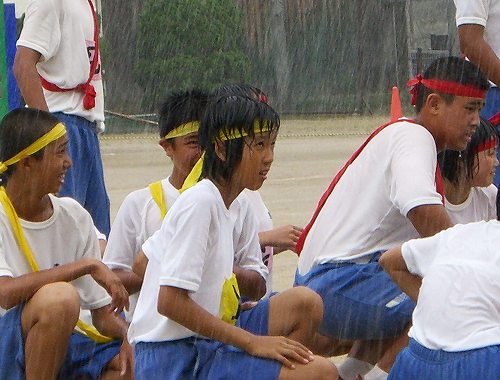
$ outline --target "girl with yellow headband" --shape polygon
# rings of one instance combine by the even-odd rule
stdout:
[[[64,126],[52,115],[46,112],[27,108],[15,110],[6,115],[0,124],[0,168],[3,186],[0,190],[0,243],[0,379],[98,378],[105,373],[110,374],[119,371],[130,377],[133,351],[125,338],[128,324],[116,314],[128,306],[128,295],[117,277],[101,262],[98,243],[91,217],[77,202],[69,198],[57,198],[51,193],[57,193],[64,181],[65,172],[71,165],[67,150],[67,139]],[[96,331],[78,321],[80,307],[91,310]],[[74,331],[77,324],[87,335]],[[117,339],[112,341],[108,337]]]
[[[238,315],[238,284],[234,281],[233,266],[235,258],[235,246],[247,247],[236,254],[247,254],[246,264],[253,262],[254,272],[261,277],[261,287],[265,286],[266,269],[258,255],[260,250],[255,219],[238,220],[246,205],[236,198],[244,188],[257,190],[265,180],[273,160],[274,145],[279,125],[278,114],[267,105],[246,97],[232,96],[211,101],[200,126],[200,143],[205,152],[201,181],[183,193],[169,210],[160,230],[147,240],[142,248],[149,260],[137,306],[129,331],[130,342],[135,344],[136,362],[136,378],[141,379],[153,376],[164,379],[195,378],[238,378],[242,373],[253,378],[275,378],[308,376],[312,379],[335,378],[335,367],[326,359],[314,357],[308,349],[299,343],[283,337],[257,336],[233,325]],[[233,231],[240,228],[239,241],[235,241]]]
[[[160,108],[159,117],[159,124],[160,144],[173,165],[169,176],[144,188],[131,192],[124,200],[118,211],[113,223],[104,255],[103,261],[119,276],[130,295],[131,307],[126,314],[127,320],[131,320],[142,282],[142,278],[138,277],[132,270],[133,263],[144,242],[159,229],[168,210],[179,196],[179,190],[193,167],[202,154],[198,141],[198,132],[199,124],[208,100],[208,94],[199,90],[171,93]]]
[[[453,224],[462,224],[486,220],[497,219],[497,210],[496,199],[498,190],[493,183],[493,178],[498,162],[496,154],[498,139],[495,127],[486,119],[481,119],[480,125],[473,134],[465,150],[459,151],[446,150],[438,154],[438,160],[443,178],[445,194],[445,207]]]

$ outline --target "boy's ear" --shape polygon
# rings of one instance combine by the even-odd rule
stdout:
[[[217,139],[215,141],[215,152],[220,160],[224,162],[225,160],[226,162],[226,147],[224,143],[221,140]]]
[[[430,93],[432,94],[429,94],[426,100],[426,104],[428,107],[430,113],[434,115],[438,114],[444,101],[444,100],[440,95],[435,93]]]
[[[172,158],[174,149],[173,144],[169,141],[165,140],[161,140],[159,143],[159,144],[163,149],[168,157],[171,158]]]

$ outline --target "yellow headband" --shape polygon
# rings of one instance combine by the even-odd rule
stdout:
[[[186,123],[182,124],[168,133],[167,135],[163,137],[160,141],[162,141],[173,138],[180,137],[193,133],[198,131],[200,125],[199,121],[193,121]]]
[[[56,140],[62,136],[66,134],[66,129],[62,123],[58,123],[48,132],[13,157],[4,162],[0,162],[0,174],[5,172],[9,166],[18,162],[22,159],[31,155],[39,151],[45,147],[50,143]]]
[[[234,129],[230,130],[221,130],[218,137],[222,141],[232,140],[240,138],[245,137],[249,134],[245,131],[241,131]],[[254,133],[268,132],[271,131],[271,127],[267,121],[263,121],[262,124],[257,120],[255,120],[253,126]]]

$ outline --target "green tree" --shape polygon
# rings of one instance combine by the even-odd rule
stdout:
[[[245,52],[245,18],[243,10],[237,6],[235,0],[147,0],[140,15],[137,44],[138,56],[135,72],[137,81],[144,91],[144,107],[155,109],[162,96],[169,91],[187,89],[194,87],[212,89],[226,83],[247,81],[250,73],[250,62]]]

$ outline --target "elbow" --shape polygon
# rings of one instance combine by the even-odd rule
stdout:
[[[0,289],[0,307],[6,310],[10,309],[20,303],[16,301],[12,295],[12,292],[5,286],[1,286]]]

